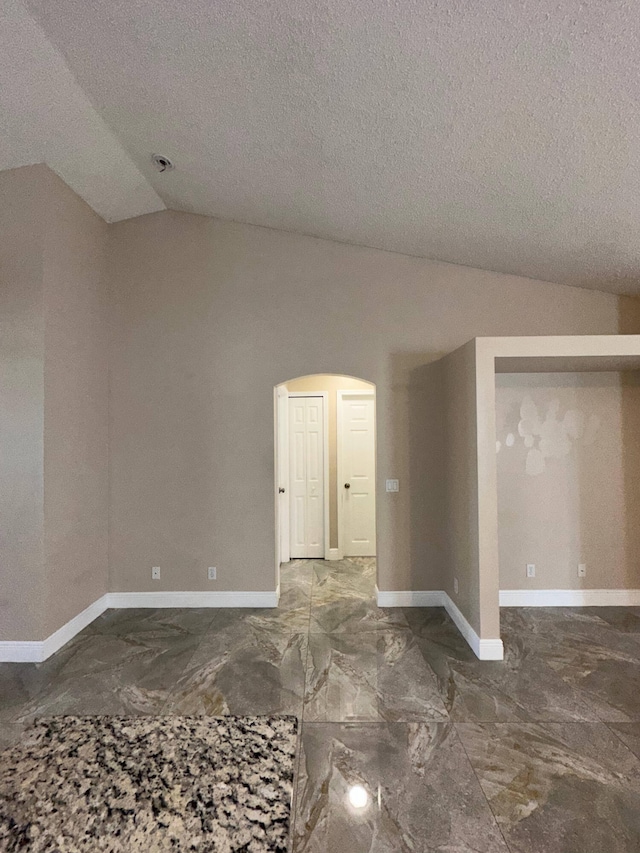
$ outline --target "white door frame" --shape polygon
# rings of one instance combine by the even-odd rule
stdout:
[[[344,525],[343,504],[344,490],[343,467],[343,405],[345,396],[353,397],[353,396],[370,398],[373,400],[374,432],[374,493],[376,516],[377,514],[377,444],[376,391],[372,390],[337,390],[337,430],[336,434],[337,462],[337,509],[338,531],[338,547],[339,555],[338,559],[342,559],[344,554]],[[378,551],[377,540],[377,522],[376,525],[376,556]]]
[[[324,391],[300,392],[288,391],[288,398],[303,397],[321,397],[323,400],[323,476],[324,528],[324,559],[329,559],[330,541],[330,528],[329,477],[329,415],[328,411],[329,405],[328,392]],[[287,488],[290,494],[290,483],[288,483]]]
[[[275,387],[275,406],[276,430],[275,447],[276,451],[275,472],[276,502],[276,559],[279,573],[279,565],[290,561],[289,500],[289,411],[288,390],[284,384]]]

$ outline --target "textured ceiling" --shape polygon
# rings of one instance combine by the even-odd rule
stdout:
[[[640,7],[636,0],[517,0],[182,0],[27,0],[29,9],[58,50],[98,114],[167,206],[531,277],[621,292],[640,293]],[[177,170],[160,176],[149,167],[151,150],[173,157]]]
[[[44,162],[54,170],[107,221],[135,216],[164,208],[163,202],[129,157],[121,144],[93,107],[60,55],[21,4],[15,0],[0,0],[0,170]]]

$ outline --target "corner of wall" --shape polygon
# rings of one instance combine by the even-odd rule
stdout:
[[[618,299],[618,334],[640,334],[640,297],[626,296],[620,296]]]

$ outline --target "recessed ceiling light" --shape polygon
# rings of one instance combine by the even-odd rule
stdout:
[[[160,172],[170,171],[174,169],[174,166],[171,160],[167,157],[163,155],[157,154],[152,154],[151,158],[157,170]]]

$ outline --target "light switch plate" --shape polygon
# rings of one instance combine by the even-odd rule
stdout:
[[[386,479],[386,492],[399,492],[399,479]]]

